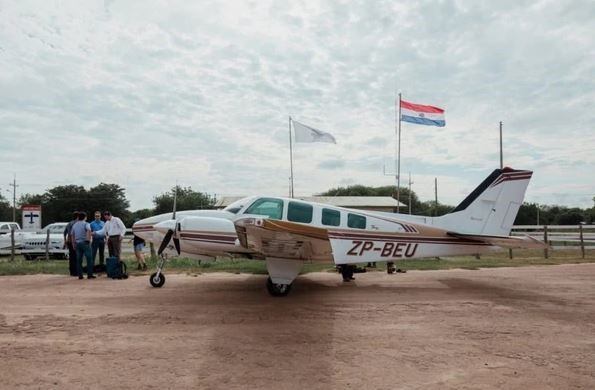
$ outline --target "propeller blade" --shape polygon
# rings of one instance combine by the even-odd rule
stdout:
[[[163,240],[160,245],[159,249],[158,250],[158,255],[161,255],[164,250],[165,250],[171,239],[174,233],[174,231],[170,229],[171,230],[168,230]]]
[[[182,223],[178,222],[176,224],[176,232],[173,237],[174,245],[177,251],[177,252],[179,256],[181,252],[180,248],[180,244],[178,236],[178,232],[182,231],[181,230],[181,224]]]
[[[174,237],[173,240],[175,248],[178,254],[179,256],[181,252],[180,247],[180,243],[178,238],[176,237]]]

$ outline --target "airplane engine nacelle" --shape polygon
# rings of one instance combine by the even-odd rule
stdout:
[[[179,222],[179,230],[178,235],[182,245],[182,250],[192,252],[194,251],[203,252],[234,252],[241,248],[238,239],[234,224],[231,220],[221,218],[203,217],[192,217],[188,216]]]

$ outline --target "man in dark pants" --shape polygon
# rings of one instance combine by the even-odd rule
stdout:
[[[102,230],[104,226],[104,223],[101,219],[101,214],[99,210],[94,213],[95,220],[89,224],[92,231],[92,252],[93,262],[95,263],[98,252],[99,254],[99,264],[102,265],[104,264],[105,235],[100,233],[95,233]]]
[[[73,215],[73,219],[69,222],[65,228],[64,233],[64,248],[69,250],[68,258],[69,256],[69,270],[71,276],[77,276],[76,264],[77,258],[75,243],[71,239],[71,230],[73,225],[77,222],[79,212],[74,210]]]
[[[90,245],[92,232],[89,223],[86,222],[86,213],[80,212],[78,217],[78,221],[72,226],[71,232],[72,240],[76,243],[77,261],[77,274],[79,279],[83,279],[83,269],[82,265],[83,259],[83,255],[86,259],[87,273],[87,279],[94,279],[93,270],[94,266],[93,259],[91,255],[91,249]]]
[[[105,211],[103,214],[106,221],[104,228],[104,232],[108,239],[108,250],[110,257],[116,257],[120,260],[121,250],[121,243],[124,236],[126,232],[126,228],[121,219],[112,215],[109,211]]]

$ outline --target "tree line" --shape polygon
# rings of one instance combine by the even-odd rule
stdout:
[[[87,213],[89,221],[92,217],[94,212],[109,210],[112,214],[121,218],[126,226],[130,226],[136,221],[147,217],[172,211],[175,187],[167,192],[154,196],[153,200],[154,208],[129,211],[130,204],[126,197],[124,188],[117,184],[101,183],[95,186],[88,188],[76,185],[67,185],[54,187],[41,194],[33,194],[27,193],[20,196],[17,206],[16,221],[20,223],[22,219],[20,207],[26,204],[41,205],[42,211],[42,222],[44,226],[56,222],[66,222],[72,219],[73,211],[83,211]],[[207,194],[195,191],[188,187],[181,187],[177,186],[177,210],[184,210],[206,208],[210,208],[214,206],[215,199]],[[0,193],[0,221],[12,221],[12,205]]]
[[[533,203],[525,202],[520,208],[514,223],[516,225],[533,225],[537,224],[560,225],[576,225],[582,222],[590,224],[595,224],[595,206],[583,209],[575,207],[569,207],[557,205],[544,205]],[[371,187],[360,185],[354,185],[350,186],[334,188],[320,194],[322,196],[390,196],[396,199],[396,186],[391,186]],[[441,203],[433,201],[421,201],[413,190],[411,192],[411,204],[412,214],[420,215],[437,216],[443,215],[452,211],[456,206]],[[408,204],[409,200],[409,188],[400,188],[400,199],[402,203]],[[408,212],[408,210],[404,210],[401,212]],[[595,205],[595,197],[593,199]]]
[[[177,186],[166,192],[153,196],[153,207],[134,211],[129,210],[130,204],[126,197],[124,188],[117,184],[101,183],[95,186],[87,188],[76,185],[68,185],[53,187],[40,194],[24,194],[20,196],[17,207],[17,222],[21,221],[20,206],[26,204],[42,205],[43,226],[55,222],[65,222],[71,220],[73,210],[84,211],[91,217],[93,212],[109,210],[112,214],[120,217],[128,227],[136,221],[155,215],[173,211],[174,195],[177,191],[176,207],[177,211],[197,209],[213,209],[215,202],[215,198],[206,193],[196,191],[189,187]],[[525,203],[521,206],[514,225],[532,225],[537,224],[560,225],[575,225],[582,222],[595,224],[595,207],[582,209],[556,205],[542,205],[535,203]],[[414,191],[409,194],[409,188],[400,188],[400,198],[402,203],[408,204],[410,194],[412,214],[438,216],[446,214],[453,210],[454,206],[432,201],[421,201]],[[396,186],[373,187],[360,185],[334,188],[319,194],[323,196],[390,196],[396,199]],[[0,221],[12,221],[12,204],[0,194]],[[407,212],[406,208],[400,212]]]

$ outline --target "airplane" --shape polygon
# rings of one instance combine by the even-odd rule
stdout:
[[[133,233],[159,246],[160,259],[155,273],[150,276],[150,285],[161,288],[165,282],[163,269],[167,256],[166,249],[173,250],[182,255],[202,259],[214,259],[218,256],[265,260],[269,276],[266,283],[268,292],[274,296],[285,296],[290,292],[292,284],[306,262],[323,262],[343,266],[379,261],[394,262],[407,259],[479,254],[500,248],[542,248],[547,245],[529,236],[513,237],[509,235],[532,175],[532,171],[507,168],[495,170],[450,213],[439,217],[419,216],[376,211],[367,211],[343,208],[291,198],[264,196],[253,196],[236,201],[222,210],[196,210],[167,213],[140,220],[133,225]]]

